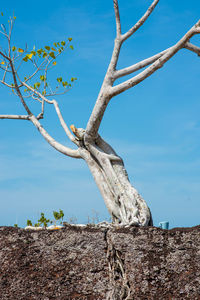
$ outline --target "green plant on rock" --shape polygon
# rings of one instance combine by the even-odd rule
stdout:
[[[53,211],[53,213],[55,220],[54,222],[56,226],[56,221],[60,221],[60,225],[61,225],[63,224],[63,220],[64,214],[63,210],[60,209],[59,212]]]
[[[27,222],[27,226],[33,226],[31,220],[28,219]]]
[[[54,223],[56,227],[56,222],[59,221],[60,221],[60,225],[64,224],[63,223],[63,220],[64,214],[63,210],[60,209],[59,212],[55,211],[53,211],[54,220],[51,220],[46,218],[44,213],[42,212],[41,211],[40,218],[39,217],[38,222],[34,224],[34,227],[38,227],[42,226],[43,228],[47,228],[49,224],[53,224]],[[33,226],[33,225],[32,221],[28,219],[27,222],[27,226]],[[15,223],[14,227],[16,225]]]
[[[48,219],[45,217],[43,212],[42,211],[40,219],[38,219],[38,222],[41,226],[42,224],[45,229],[47,227],[49,222],[50,222],[50,219]]]

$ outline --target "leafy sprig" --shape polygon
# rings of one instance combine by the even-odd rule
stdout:
[[[53,224],[54,223],[56,227],[56,224],[59,220],[61,226],[63,223],[64,214],[63,210],[60,209],[59,212],[55,211],[53,211],[54,220],[51,220],[46,218],[44,213],[42,212],[41,211],[40,218],[39,217],[38,222],[34,224],[35,227],[39,227],[41,226],[45,228],[47,228],[49,224]],[[33,226],[33,224],[31,220],[29,218],[27,221],[27,226]]]

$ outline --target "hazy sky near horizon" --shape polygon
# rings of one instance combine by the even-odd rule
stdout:
[[[199,93],[200,57],[187,50],[182,50],[152,76],[134,88],[112,99],[106,112],[99,132],[114,148],[124,161],[131,181],[147,202],[152,212],[155,226],[160,221],[168,220],[171,227],[200,225],[200,97]],[[76,217],[80,223],[87,222],[87,217],[92,215],[94,211],[98,212],[101,220],[109,217],[102,198],[85,163],[81,161],[66,157],[51,148],[32,125],[25,121],[0,120],[0,225],[12,225],[17,222],[21,226],[25,226],[27,218],[36,221],[42,211],[49,217],[53,210],[63,209],[66,217]],[[85,128],[96,99],[112,53],[115,30],[115,22],[112,0],[61,1],[34,1],[33,6],[28,6],[26,1],[11,1],[8,6],[4,1],[0,9],[5,14],[0,20],[6,24],[8,16],[14,12],[17,18],[13,34],[13,44],[22,48],[27,44],[38,48],[73,36],[74,50],[64,53],[51,75],[52,79],[60,75],[70,78],[75,75],[78,79],[73,89],[65,95],[57,97],[67,124]],[[135,35],[124,44],[120,56],[118,68],[126,67],[161,51],[173,45],[200,19],[200,2],[195,0],[191,1],[181,1],[161,0],[154,12],[145,24]],[[145,0],[119,0],[122,28],[123,32],[129,29],[143,14],[152,1]],[[0,87],[0,114],[25,114],[18,99],[5,87]],[[70,145],[65,136],[51,107],[47,111],[43,125],[58,141]],[[199,37],[196,37],[191,41],[200,46]],[[1,35],[1,43],[4,43]]]

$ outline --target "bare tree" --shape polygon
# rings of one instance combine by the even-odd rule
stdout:
[[[135,86],[147,78],[160,68],[181,49],[186,49],[195,53],[200,57],[200,48],[190,43],[191,38],[195,35],[200,33],[200,20],[178,41],[172,46],[162,51],[135,64],[122,69],[117,69],[117,64],[122,44],[136,32],[144,23],[149,17],[160,0],[154,0],[143,16],[137,22],[137,23],[126,32],[122,34],[119,9],[117,0],[113,0],[116,24],[116,37],[114,43],[114,48],[108,68],[99,93],[89,120],[85,129],[81,128],[76,128],[73,124],[69,128],[63,118],[57,101],[50,97],[60,94],[55,90],[53,90],[47,80],[48,70],[56,64],[56,59],[68,46],[72,48],[70,44],[71,38],[68,42],[54,43],[54,47],[47,46],[43,49],[33,50],[30,51],[16,48],[11,46],[11,38],[12,28],[16,17],[10,18],[8,33],[3,25],[1,33],[5,36],[8,42],[8,47],[7,51],[0,50],[2,60],[0,67],[3,71],[3,75],[1,83],[12,89],[12,90],[19,98],[26,112],[26,115],[0,115],[0,119],[7,119],[26,120],[33,123],[47,142],[58,151],[67,156],[80,159],[84,159],[90,170],[99,189],[114,223],[127,224],[132,224],[142,226],[152,225],[153,223],[150,211],[146,203],[129,181],[127,173],[122,159],[114,150],[98,133],[101,122],[108,104],[113,97]],[[56,141],[43,127],[40,120],[44,117],[45,104],[53,105],[63,128],[70,141],[76,145],[76,149],[72,149],[65,146]],[[20,68],[23,62],[31,61],[34,70],[33,73],[26,78],[22,79]],[[26,98],[30,98],[38,102],[41,106],[41,113],[37,116],[32,112],[27,102]],[[70,89],[72,83],[65,82],[61,77],[56,79],[65,89],[64,93]],[[129,74],[134,74],[130,79],[126,80],[119,84],[114,85],[116,80]],[[32,85],[32,80],[38,76],[40,80]],[[135,71],[140,71],[135,75]],[[73,82],[75,78],[70,79]]]

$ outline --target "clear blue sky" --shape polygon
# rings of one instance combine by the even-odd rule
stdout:
[[[151,208],[155,226],[160,221],[168,220],[171,227],[196,225],[200,223],[200,100],[199,92],[200,58],[187,50],[182,50],[161,69],[143,83],[113,99],[110,104],[103,120],[100,130],[101,135],[110,143],[123,158],[131,180]],[[76,216],[79,222],[86,222],[88,215],[92,216],[92,210],[98,211],[101,220],[109,217],[103,201],[84,162],[63,156],[48,145],[33,126],[25,121],[0,120],[0,225],[12,225],[17,222],[20,226],[24,226],[28,217],[36,221],[41,210],[49,216],[53,210],[63,209],[67,218]],[[57,98],[62,108],[63,114],[68,124],[74,124],[78,127],[85,127],[99,90],[112,52],[115,26],[112,0],[101,0],[71,1],[67,0],[53,1],[34,1],[31,5],[24,1],[10,0],[9,5],[4,1],[1,5],[5,18],[14,12],[17,17],[13,38],[15,45],[22,48],[26,44],[38,47],[73,36],[74,50],[63,55],[52,77],[58,75],[78,77],[77,85],[67,95]],[[161,0],[155,11],[143,27],[124,45],[120,56],[119,67],[124,67],[150,56],[174,44],[200,17],[200,1],[183,1]],[[130,28],[145,11],[152,1],[144,0],[119,0],[123,32]],[[0,114],[24,113],[18,99],[12,96],[9,90],[1,87],[0,102]],[[43,123],[50,133],[60,141],[68,144],[64,134],[53,111],[48,111],[50,117],[45,119]],[[200,45],[196,37],[195,44]]]

